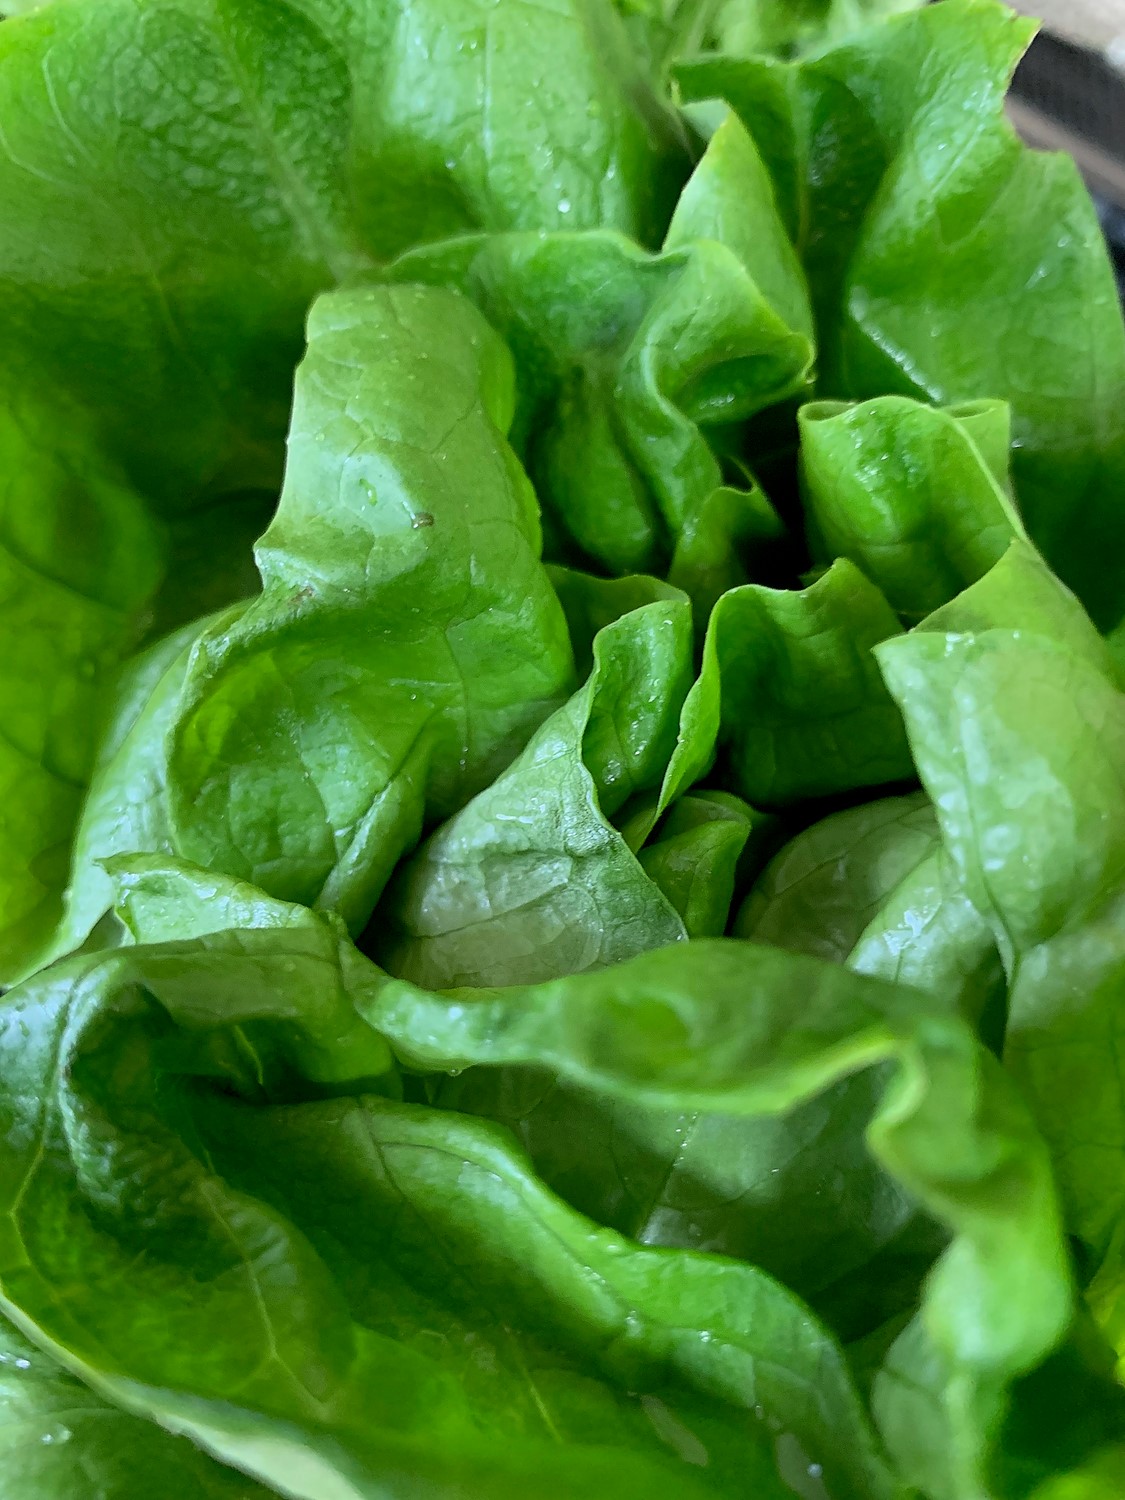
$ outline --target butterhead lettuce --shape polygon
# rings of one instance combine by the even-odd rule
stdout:
[[[1125,1486],[1125,1099],[1119,1056],[1125,1003],[1125,330],[1093,209],[1070,161],[1027,151],[1003,119],[1003,94],[1031,28],[994,0],[802,4],[569,0],[60,0],[2,7],[0,77],[0,999],[0,1500],[578,1500],[603,1490],[627,1500],[1110,1500]]]

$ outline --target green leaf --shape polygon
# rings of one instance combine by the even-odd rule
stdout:
[[[1065,580],[1077,589],[1099,626],[1116,624],[1125,609],[1125,568],[1116,496],[1125,472],[1125,334],[1114,280],[1095,213],[1071,159],[1023,148],[1003,116],[1004,91],[1033,26],[990,0],[947,0],[864,31],[834,49],[796,64],[726,58],[687,64],[677,72],[688,99],[723,97],[737,110],[776,179],[779,202],[808,272],[820,343],[820,395],[861,400],[896,393],[942,404],[1001,398],[1012,404],[1015,490],[1029,532]]]
[[[46,956],[50,959],[65,955],[80,946],[112,903],[114,888],[102,861],[139,850],[170,852],[172,840],[167,803],[166,737],[174,723],[192,650],[201,632],[214,622],[221,630],[237,618],[238,608],[213,620],[198,621],[180,629],[133,659],[119,676],[76,833],[63,915]]]
[[[275,510],[278,495],[272,489],[228,493],[214,503],[170,519],[167,524],[168,550],[167,572],[159,593],[152,601],[152,617],[146,621],[146,644],[258,593],[261,583],[254,559],[254,545],[267,528]]]
[[[1024,1500],[1113,1493],[1125,1438],[1125,1101],[1115,1065],[1125,966],[1124,564],[1125,336],[1100,231],[1070,164],[1025,150],[1003,118],[1003,88],[1032,28],[990,0],[953,0],[887,18],[907,0],[410,0],[57,0],[0,24],[0,460],[0,989],[0,1054],[0,1491],[22,1500],[202,1494],[224,1500],[585,1500],[593,1493],[695,1500]]]
[[[1101,1473],[1111,1444],[1125,1433],[1125,1394],[1110,1376],[1105,1347],[1081,1314],[1063,1343],[1037,1368],[1015,1382],[996,1407],[999,1438],[987,1460],[984,1487],[970,1476],[975,1459],[941,1407],[941,1388],[948,1378],[948,1367],[918,1319],[894,1343],[874,1385],[874,1405],[881,1429],[906,1478],[936,1500],[950,1500],[967,1493],[986,1493],[1004,1500],[1055,1493],[1052,1485],[1080,1481],[1083,1475]],[[1078,1489],[1077,1494],[1099,1497],[1102,1491]]]
[[[720,1252],[759,1265],[806,1294],[823,1293],[893,1240],[913,1210],[903,1191],[870,1159],[863,1133],[883,1083],[874,1071],[846,1081],[780,1118],[751,1118],[628,1103],[570,1085],[537,1067],[471,1067],[459,1076],[428,1081],[428,1097],[439,1107],[498,1121],[511,1129],[531,1157],[538,1175],[567,1201],[594,1219],[645,1243]],[[267,899],[252,888],[174,861],[148,858],[111,861],[120,918],[140,943],[192,938],[234,927],[287,927],[318,922],[306,910]],[[805,1228],[795,1237],[790,1225],[800,1218]]]
[[[683,604],[683,591],[653,576],[637,574],[606,578],[560,565],[548,565],[547,572],[565,614],[576,665],[584,677],[588,677],[594,666],[595,659],[594,644],[599,632],[608,627],[615,627],[627,615],[655,603]],[[672,609],[668,615],[675,619],[677,642],[680,637],[680,610]]]
[[[358,1020],[351,1003],[388,982],[346,949],[324,921],[310,915],[302,926],[233,932],[71,961],[28,981],[0,1009],[1,1102],[12,1148],[0,1163],[0,1284],[6,1309],[34,1339],[107,1398],[187,1433],[224,1459],[297,1497],[440,1494],[576,1496],[603,1482],[638,1500],[655,1486],[684,1497],[791,1494],[778,1474],[796,1451],[848,1500],[893,1493],[837,1348],[797,1299],[760,1272],[732,1262],[641,1248],[580,1218],[540,1186],[508,1138],[479,1122],[371,1094],[382,1042]]]
[[[1113,1240],[1085,1291],[1085,1300],[1099,1329],[1116,1356],[1115,1375],[1120,1385],[1125,1371],[1125,1253],[1125,1226],[1119,1223],[1114,1232]],[[1020,1069],[1022,1061],[1017,1041],[1013,1049],[1014,1069]],[[1068,1184],[1064,1182],[1061,1189],[1066,1193]]]
[[[362,232],[377,257],[389,258],[412,245],[474,230],[616,228],[650,246],[658,243],[689,164],[683,127],[644,77],[613,7],[602,0],[570,0],[529,17],[517,0],[503,0],[502,5],[426,0],[401,13],[364,0],[301,0],[301,6],[350,65],[352,97],[348,186]]]
[[[1015,631],[1024,631],[1047,636],[1092,664],[1112,681],[1117,673],[1111,649],[1092,624],[1080,602],[1050,570],[1029,543],[1014,540],[1001,558],[980,580],[920,622],[919,629],[935,633],[977,633],[994,628]]]
[[[675,545],[668,573],[669,581],[687,593],[693,602],[697,625],[702,635],[716,603],[725,592],[747,582],[756,558],[785,536],[785,529],[780,517],[762,490],[751,480],[746,488],[724,485],[714,490],[686,516]]]
[[[0,973],[6,980],[34,965],[58,921],[74,826],[94,756],[98,729],[99,683],[141,636],[141,613],[159,582],[162,563],[160,536],[120,474],[93,450],[82,417],[60,402],[52,410],[27,390],[3,406],[0,422],[0,457],[10,478],[0,519],[0,597],[4,602],[3,647],[0,651],[0,698],[4,720],[0,743]]]
[[[923,793],[885,798],[829,816],[802,832],[778,853],[756,883],[739,913],[736,928],[738,936],[841,963],[852,951],[867,926],[897,887],[941,844],[932,805]]]
[[[1121,845],[1125,720],[1113,662],[1077,604],[1026,551],[1015,547],[989,575],[923,625],[922,632],[879,650],[888,681],[903,705],[921,774],[937,806],[947,851],[972,902],[989,919],[1012,979],[1003,1054],[1051,1148],[1069,1228],[1083,1241],[1096,1276],[1090,1302],[1114,1344],[1120,1346],[1114,1259],[1125,1215],[1117,1141],[1125,1127],[1125,1101],[1113,1066],[1122,978],[1120,905],[1125,858]],[[898,1447],[909,1449],[905,1427]]]
[[[113,892],[114,911],[132,942],[143,945],[189,940],[232,930],[299,927],[318,932],[321,918],[304,907],[274,900],[257,888],[224,875],[211,873],[171,855],[115,855],[105,861],[106,874]]]
[[[923,0],[748,0],[747,4],[727,0],[716,8],[718,13],[712,28],[713,43],[718,50],[740,56],[761,52],[787,57],[819,49],[885,17],[915,8]]]
[[[1039,1495],[1041,1486],[1050,1486],[1056,1476],[1108,1475],[1113,1464],[1106,1462],[1125,1438],[1125,1391],[1113,1377],[1112,1356],[1087,1316],[1079,1316],[1068,1338],[1043,1365],[1020,1380],[1012,1390],[1002,1438],[993,1467],[995,1489],[1003,1495]]]
[[[899,716],[881,681],[871,648],[899,631],[899,623],[880,591],[843,558],[821,578],[800,593],[750,585],[725,594],[713,611],[705,646],[702,672],[685,709],[685,742],[717,740],[725,745],[735,786],[752,804],[766,806],[909,778],[913,772]]]
[[[266,1500],[273,1494],[241,1474],[221,1466],[186,1439],[175,1436],[106,1402],[19,1333],[10,1323],[0,1320],[0,1452],[6,1489],[24,1500],[54,1500],[65,1495],[97,1495],[100,1500],[149,1500],[155,1492],[169,1500]]]
[[[848,557],[879,585],[897,614],[911,620],[921,619],[980,578],[1002,557],[1013,537],[1023,537],[1022,523],[971,434],[993,423],[1006,430],[1006,411],[998,402],[940,411],[900,397],[887,397],[853,406],[825,402],[805,406],[799,415],[806,518],[815,556],[825,563],[838,556]]]
[[[1106,645],[1073,595],[1050,573],[1027,543],[1014,542],[998,563],[976,583],[924,620],[910,636],[879,648],[880,662],[905,714],[917,765],[940,816],[944,847],[935,867],[917,872],[921,884],[956,898],[949,910],[968,936],[978,910],[993,928],[1007,967],[1014,970],[1020,955],[1054,932],[1059,921],[1081,921],[1115,885],[1114,818],[1104,819],[1105,798],[1116,799],[1112,724],[1119,710],[1115,665]],[[1067,813],[1090,818],[1094,833],[1088,844]],[[1084,716],[1079,680],[1091,698],[1092,720]],[[1005,768],[986,782],[984,766],[1000,761]],[[918,920],[901,912],[892,925],[915,927]],[[1087,774],[1098,761],[1105,763],[1098,780],[1087,782]],[[1004,683],[994,696],[988,683],[999,674]]]
[[[949,1001],[971,1022],[978,1023],[1001,1002],[1006,988],[992,929],[965,894],[943,846],[932,804],[923,793],[867,803],[818,821],[783,848],[757,882],[739,914],[735,930],[740,936],[847,964],[858,972],[909,984]]]
[[[498,1121],[518,1137],[544,1181],[582,1212],[646,1244],[728,1255],[761,1267],[824,1311],[825,1322],[851,1335],[868,1330],[867,1312],[837,1294],[877,1259],[919,1215],[909,1195],[869,1156],[864,1135],[882,1084],[874,1072],[837,1084],[779,1117],[748,1118],[718,1109],[681,1107],[678,1101],[638,1103],[571,1082],[540,1066],[474,1067],[433,1090],[432,1097],[441,1107]],[[941,1234],[932,1237],[907,1295],[908,1305],[916,1300],[919,1283],[941,1245]]]
[[[585,686],[536,732],[525,750],[497,780],[438,830],[400,870],[365,939],[378,959],[393,973],[430,987],[527,983],[604,966],[686,936],[680,916],[643,869],[609,819],[635,793],[658,786],[675,743],[679,715],[692,675],[690,610],[686,600],[655,584],[650,601],[600,628],[592,643],[593,668]],[[581,591],[585,612],[623,599],[623,585],[588,581]],[[640,603],[631,585],[627,602]],[[574,578],[565,593],[574,599]]]
[[[616,0],[631,34],[653,71],[658,73],[685,56],[690,57],[702,48],[742,57],[759,52],[788,57],[816,50],[886,16],[917,7],[924,0]]]
[[[612,969],[518,992],[463,991],[441,999],[395,983],[377,988],[364,1008],[410,1066],[430,1068],[532,1064],[615,1099],[718,1114],[781,1114],[861,1068],[893,1059],[899,1065],[868,1131],[875,1156],[926,1209],[948,1225],[955,1238],[928,1278],[924,1300],[926,1328],[949,1371],[939,1392],[968,1487],[979,1483],[1009,1381],[1040,1363],[1064,1334],[1071,1318],[1071,1291],[1046,1150],[1000,1066],[948,1009],[921,996],[807,957],[751,944],[702,942],[652,953]]]
[[[1053,1152],[1070,1228],[1091,1247],[1100,1263],[1125,1221],[1125,1081],[1107,1059],[1115,1059],[1120,1042],[1122,1003],[1125,992],[1125,892],[1119,888],[1091,921],[1057,935],[1022,958],[1011,992],[1004,1061],[1019,1083]]]
[[[849,965],[857,971],[915,986],[948,1000],[977,1030],[994,1051],[1000,1047],[1007,1006],[1005,977],[996,939],[989,923],[968,896],[944,847],[930,853],[889,893],[879,911],[871,918],[849,955]]]
[[[1105,1449],[1083,1465],[1081,1469],[1047,1479],[1034,1490],[1031,1500],[1114,1500],[1125,1485],[1125,1444],[1117,1444]]]
[[[547,1182],[583,1211],[649,1243],[690,1246],[733,1255],[759,1264],[823,1306],[854,1336],[866,1314],[854,1280],[893,1245],[917,1212],[865,1146],[864,1131],[884,1085],[875,1070],[849,1079],[777,1119],[747,1119],[719,1113],[609,1101],[536,1068],[471,1068],[434,1094],[443,1106],[498,1119],[516,1133]],[[910,871],[930,856],[940,840],[929,801],[919,795],[876,803],[822,821],[790,843],[773,861],[742,909],[737,928],[742,936],[843,961]],[[900,943],[869,967],[888,978],[928,944],[941,963],[916,961],[912,975],[918,984],[943,993],[943,979],[963,950],[952,940],[933,940],[934,922],[907,927],[915,943]],[[663,849],[659,841],[641,850],[640,860],[655,878],[660,878]],[[999,967],[989,928],[978,915],[974,932],[991,956],[993,982]],[[671,844],[687,854],[685,881],[696,875],[695,848],[682,837]],[[676,804],[665,825],[698,800],[691,794]],[[982,1002],[966,981],[978,1010]]]
[[[74,941],[104,909],[105,879],[90,872],[95,860],[117,852],[169,850],[254,882],[276,895],[340,910],[360,928],[399,855],[417,838],[424,812],[449,811],[494,775],[568,687],[571,667],[563,616],[537,557],[538,530],[530,488],[501,436],[511,412],[511,372],[506,351],[468,303],[441,290],[375,288],[326,296],[313,312],[309,353],[299,375],[286,486],[276,518],[258,548],[264,591],[239,614],[208,625],[168,672],[127,734],[116,731],[83,824],[68,940]],[[464,613],[468,578],[476,586],[474,613]],[[471,495],[462,486],[467,472],[477,476]]]
[[[181,503],[279,466],[291,370],[299,353],[302,316],[313,294],[369,260],[457,230],[610,226],[658,242],[687,165],[673,122],[632,66],[610,7],[566,0],[528,27],[516,2],[453,9],[439,0],[413,6],[408,24],[365,0],[310,0],[280,8],[260,0],[177,0],[161,5],[105,0],[96,6],[58,5],[5,29],[0,44],[0,108],[10,149],[0,167],[5,200],[19,203],[0,236],[0,264],[13,285],[4,332],[53,392],[66,392],[103,422],[110,447],[144,486]]]
[[[794,249],[774,209],[774,189],[751,136],[732,113],[713,135],[700,162],[681,194],[664,242],[665,251],[673,251],[703,239],[727,246],[749,273],[763,301],[789,329],[812,340],[813,322],[808,289]],[[728,400],[721,395],[713,413],[719,417]],[[695,392],[697,399],[705,394],[705,386]]]
[[[715,546],[715,520],[699,521],[724,477],[700,424],[732,424],[805,388],[813,353],[811,319],[802,273],[775,210],[772,187],[749,136],[732,117],[716,133],[679,200],[660,256],[649,256],[617,235],[507,235],[459,241],[408,254],[387,273],[396,279],[453,285],[471,297],[509,342],[516,360],[518,398],[512,441],[527,465],[553,527],[569,544],[569,555],[617,572],[666,566],[684,531],[693,539],[703,525]],[[727,555],[742,541],[774,526],[768,507],[753,492],[737,514],[723,518],[724,555],[715,565],[746,579]],[[689,543],[677,566],[687,587],[701,568]]]
[[[946,846],[971,902],[990,919],[1008,969],[1014,970],[1021,955],[1065,926],[1078,925],[1125,876],[1125,699],[1094,662],[1067,642],[1024,630],[990,629],[965,635],[926,629],[878,648],[886,681],[904,710],[920,775],[937,809]]]
[[[429,0],[398,20],[370,0],[308,0],[280,6],[264,0],[107,0],[96,5],[58,3],[7,23],[0,34],[0,193],[11,208],[0,231],[0,274],[8,291],[0,321],[3,464],[14,480],[0,535],[0,596],[5,599],[0,851],[0,971],[9,980],[39,962],[58,918],[72,833],[95,749],[101,692],[149,628],[167,629],[239,597],[260,508],[245,516],[244,493],[274,490],[305,312],[314,294],[381,256],[456,230],[611,226],[659,244],[689,163],[679,127],[636,68],[613,8],[599,0],[563,0],[528,26],[520,0],[467,8]],[[189,577],[201,527],[209,540],[215,575]]]
[[[718,937],[726,931],[737,878],[748,853],[753,861],[755,849],[771,836],[773,820],[758,814],[739,798],[720,792],[704,792],[688,795],[675,804],[662,823],[656,837],[639,852],[640,865],[680,915],[689,937]]]

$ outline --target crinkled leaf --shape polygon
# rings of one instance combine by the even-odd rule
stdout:
[[[812,357],[811,320],[802,274],[776,213],[771,185],[749,136],[733,116],[717,131],[679,201],[660,256],[649,256],[617,235],[505,235],[457,242],[407,254],[389,273],[397,279],[453,284],[473,298],[510,343],[516,360],[518,399],[512,439],[528,467],[552,525],[577,554],[615,572],[666,564],[686,527],[693,539],[703,524],[696,517],[722,482],[722,469],[699,424],[736,421],[803,389]],[[752,492],[723,526],[728,551],[770,525],[769,510]],[[689,541],[678,565],[685,584],[702,568]]]
[[[769,555],[786,535],[784,524],[761,488],[751,480],[744,489],[725,484],[714,490],[686,516],[675,545],[668,573],[669,580],[691,596],[700,633],[704,632],[713,608],[724,593],[746,582],[755,558]]]
[[[1100,626],[1114,625],[1125,609],[1125,568],[1117,497],[1125,470],[1125,338],[1113,275],[1095,214],[1071,159],[1022,147],[1003,115],[1004,91],[1033,25],[989,0],[947,0],[875,27],[801,64],[725,58],[684,65],[678,72],[688,98],[722,97],[734,105],[776,178],[779,202],[805,264],[817,315],[821,395],[859,400],[897,392],[942,404],[1000,397],[1012,403],[1015,487],[1028,530],[1066,580],[1078,590]]]
[[[842,1496],[892,1494],[837,1347],[792,1295],[750,1266],[639,1247],[580,1218],[542,1188],[507,1138],[479,1122],[364,1093],[384,1046],[351,1010],[352,1000],[388,984],[311,915],[299,926],[231,932],[62,964],[13,992],[0,1014],[7,1058],[3,1103],[12,1148],[0,1170],[6,1205],[0,1276],[6,1307],[31,1335],[112,1400],[189,1433],[228,1461],[297,1496],[440,1493],[456,1480],[465,1495],[577,1496],[600,1482],[638,1498],[656,1486],[686,1496],[789,1493],[778,1474],[773,1433],[784,1430]]]
[[[937,410],[903,398],[885,397],[855,406],[823,402],[804,407],[800,415],[806,522],[818,559],[849,558],[877,583],[899,616],[917,621],[981,578],[1003,555],[1013,537],[1023,535],[1022,523],[971,434],[991,418],[1006,430],[1006,410],[998,403],[979,403],[965,423],[959,409]]]
[[[963,1475],[977,1485],[1002,1414],[1005,1385],[1040,1362],[1066,1331],[1071,1315],[1071,1292],[1046,1149],[999,1065],[957,1017],[921,996],[810,958],[750,944],[697,943],[653,953],[601,973],[562,980],[519,993],[463,991],[440,999],[395,983],[377,989],[364,1009],[412,1066],[536,1065],[612,1097],[718,1113],[779,1114],[861,1067],[894,1059],[899,1065],[870,1127],[869,1139],[880,1160],[929,1211],[949,1225],[955,1238],[928,1278],[924,1301],[926,1328],[948,1369],[939,1396],[957,1444]]]
[[[538,559],[538,527],[530,487],[502,437],[511,411],[511,370],[506,351],[469,303],[448,292],[420,288],[375,288],[329,294],[313,310],[309,352],[299,375],[286,484],[277,516],[257,549],[264,591],[235,618],[224,617],[198,634],[185,664],[174,664],[100,776],[80,837],[75,914],[94,919],[100,877],[86,874],[93,860],[118,852],[169,849],[254,882],[276,895],[338,909],[360,927],[400,854],[418,838],[424,813],[448,811],[495,774],[570,685],[571,661],[562,612]]]
[[[609,819],[634,793],[659,785],[674,744],[680,710],[691,680],[691,620],[687,600],[658,597],[602,628],[593,640],[593,669],[585,687],[539,729],[524,751],[495,782],[440,828],[403,867],[373,920],[366,942],[391,972],[432,987],[525,983],[604,966],[686,936],[681,917],[645,872]],[[606,584],[602,591],[619,597],[621,586]]]
[[[729,592],[715,606],[708,632],[701,675],[685,707],[685,758],[709,739],[725,746],[735,787],[753,804],[766,806],[909,778],[913,771],[899,715],[881,682],[871,647],[900,631],[899,623],[880,591],[844,558],[804,591],[785,591],[750,585]]]
[[[1,970],[9,978],[35,965],[59,916],[71,837],[94,754],[100,690],[152,624],[164,629],[235,599],[243,590],[249,525],[240,500],[228,525],[219,516],[227,494],[275,488],[303,317],[314,293],[383,255],[454,230],[612,226],[659,244],[688,165],[680,130],[635,66],[613,8],[599,0],[569,0],[538,11],[531,26],[523,4],[382,6],[371,0],[147,0],[53,5],[5,24],[0,35],[0,193],[8,206],[0,236],[3,464],[13,480],[0,537],[0,595],[5,599],[0,848]],[[218,566],[201,589],[187,575],[201,525]]]

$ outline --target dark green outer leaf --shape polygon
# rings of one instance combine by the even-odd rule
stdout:
[[[1000,1066],[947,1007],[817,961],[754,945],[698,943],[651,954],[615,969],[521,993],[460,992],[438,1001],[393,985],[375,993],[367,1011],[409,1062],[423,1066],[535,1064],[610,1097],[713,1113],[778,1114],[864,1066],[894,1058],[900,1065],[870,1126],[869,1139],[878,1158],[955,1237],[925,1282],[919,1337],[922,1354],[935,1365],[934,1392],[956,1496],[981,1494],[1002,1422],[1008,1383],[1041,1362],[1068,1330],[1072,1309],[1068,1267],[1045,1148]],[[918,1474],[918,1455],[894,1405],[880,1415],[889,1436],[906,1435],[898,1456],[911,1480]]]
[[[529,1064],[596,1091],[624,1108],[624,1122],[633,1103],[664,1107],[673,1123],[676,1111],[779,1113],[868,1062],[898,1056],[903,1069],[878,1113],[871,1138],[880,1158],[958,1234],[930,1281],[925,1301],[939,1375],[934,1397],[954,1443],[952,1460],[963,1476],[980,1473],[1001,1412],[1005,1382],[1040,1359],[1067,1321],[1067,1280],[1042,1147],[994,1063],[943,1005],[939,1012],[917,994],[847,974],[847,970],[752,945],[701,943],[658,953],[598,974],[517,991],[467,992],[439,998],[350,966],[348,982],[366,1010],[416,1065],[445,1067]],[[1019,1264],[1033,1297],[1012,1300],[1012,1270]],[[167,877],[140,871],[130,888],[136,893]],[[217,908],[211,898],[197,909],[202,920]],[[291,909],[278,908],[276,920],[289,923]],[[256,921],[275,920],[261,907]],[[149,922],[143,935],[161,935]]]
[[[883,1158],[933,1210],[962,1225],[968,1238],[944,1262],[931,1283],[930,1323],[972,1368],[1034,1362],[1037,1341],[1065,1324],[1065,1276],[1045,1153],[996,1065],[954,1016],[928,1008],[918,996],[804,957],[750,944],[698,943],[651,954],[602,973],[562,980],[516,995],[495,991],[462,992],[440,1000],[398,983],[376,990],[367,1013],[407,1060],[423,1068],[534,1063],[595,1088],[640,1101],[675,1097],[682,1107],[757,1114],[786,1109],[841,1075],[892,1056],[904,1062],[904,1074],[891,1090],[873,1129],[873,1141]],[[1022,1144],[1003,1170],[1017,1173],[1007,1189],[1027,1204],[1018,1229],[1011,1215],[1014,1198],[987,1209],[987,1194],[963,1204],[952,1173],[955,1158],[967,1170],[978,1149],[965,1136],[944,1160],[927,1135],[939,1128],[1012,1131]],[[1027,1307],[1014,1317],[1005,1292],[1011,1261],[1002,1275],[993,1233],[1004,1238],[1046,1297],[1034,1318]],[[924,1071],[934,1083],[932,1122],[925,1106],[915,1045],[925,1053]],[[696,977],[705,971],[706,1000],[698,993]]]
[[[95,6],[59,5],[5,29],[0,46],[0,112],[9,148],[0,169],[4,199],[20,208],[5,219],[0,262],[9,291],[4,345],[105,424],[112,450],[144,484],[190,500],[220,473],[256,478],[268,442],[271,473],[277,473],[290,373],[299,351],[301,317],[313,293],[377,255],[455,230],[613,226],[653,244],[661,235],[687,162],[669,116],[629,65],[610,7],[570,0],[525,26],[518,5],[451,7],[439,0],[387,7],[364,0],[307,0],[280,8],[257,0],[182,0],[161,4],[106,0]],[[529,172],[528,147],[547,170]]]
[[[285,930],[247,930],[63,964],[12,993],[0,1015],[9,1061],[1,1105],[17,1146],[0,1166],[7,1208],[0,1266],[6,1308],[59,1358],[123,1406],[187,1431],[229,1460],[297,1496],[444,1495],[455,1481],[467,1496],[577,1496],[599,1482],[637,1499],[655,1484],[678,1496],[785,1494],[774,1467],[773,1434],[751,1416],[759,1404],[849,1498],[891,1493],[836,1348],[791,1294],[748,1266],[637,1247],[580,1219],[545,1192],[504,1137],[476,1122],[362,1093],[382,1067],[382,1042],[350,1010],[356,985],[385,984],[321,919],[260,901],[259,917]],[[171,870],[147,869],[162,894],[148,912],[164,922]],[[246,894],[217,891],[229,919]],[[318,1085],[340,1096],[316,1103]]]
[[[0,1490],[9,1500],[62,1500],[67,1497],[97,1496],[97,1500],[150,1500],[158,1493],[162,1500],[267,1500],[275,1494],[236,1471],[221,1466],[186,1439],[171,1436],[156,1425],[136,1418],[103,1400],[5,1322],[0,1323]]]

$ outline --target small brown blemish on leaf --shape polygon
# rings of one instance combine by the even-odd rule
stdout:
[[[434,518],[431,513],[424,511],[419,511],[413,515],[411,523],[413,528],[418,529],[434,525]]]

